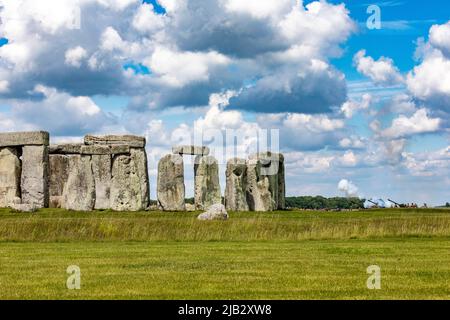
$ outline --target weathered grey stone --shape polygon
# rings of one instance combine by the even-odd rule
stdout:
[[[186,211],[191,212],[196,211],[196,208],[194,204],[186,203]]]
[[[130,146],[128,145],[103,145],[97,144],[95,145],[86,145],[81,147],[80,152],[81,154],[90,155],[111,155],[130,154]]]
[[[265,180],[268,184],[268,189],[271,195],[272,201],[272,210],[285,208],[285,185],[284,162],[284,157],[282,154],[269,152],[264,152],[249,156],[250,161],[258,163],[258,169],[257,171],[259,175],[258,180],[259,181]]]
[[[157,190],[158,204],[161,209],[165,211],[185,211],[185,196],[184,173],[183,156],[171,154],[161,158],[158,164],[158,177]]]
[[[227,161],[226,178],[225,205],[227,210],[232,211],[249,211],[249,208],[246,197],[247,175],[247,165],[245,159],[234,158]]]
[[[141,196],[140,194],[141,202],[141,206],[143,210],[148,207],[150,200],[150,191],[148,169],[148,163],[146,151],[144,148],[130,148],[131,155],[131,159],[135,164],[137,172],[139,177],[140,188]]]
[[[194,170],[195,178],[195,186],[194,195],[195,205],[197,210],[204,210],[214,204],[220,204],[222,200],[219,177],[219,169],[217,160],[212,156],[197,156],[195,160]]]
[[[49,146],[49,132],[39,131],[37,132],[22,132],[4,133],[0,133],[0,147],[14,146],[35,145],[42,145]]]
[[[81,152],[81,147],[84,145],[80,144],[60,144],[58,145],[51,145],[49,148],[49,153],[50,155],[55,154],[80,154]]]
[[[111,191],[112,167],[112,160],[111,155],[92,155],[91,160],[92,170],[94,175],[96,196],[94,209],[110,209],[111,207],[110,195]]]
[[[286,209],[285,198],[286,200],[286,188],[285,183],[286,185],[285,178],[285,166],[284,157],[281,153],[280,156],[280,163],[278,177],[278,210],[282,210]]]
[[[220,204],[215,204],[211,206],[210,206],[207,211],[203,213],[198,216],[198,220],[226,220],[229,218],[228,214],[224,205]]]
[[[44,145],[40,146],[24,146],[22,149],[22,162],[21,185],[21,196],[23,204],[33,204],[40,208],[48,207],[49,203],[48,176],[49,157],[48,152],[48,147]]]
[[[63,199],[63,195],[64,187],[67,182],[69,174],[69,156],[53,154],[49,156],[49,192],[50,202],[49,204],[50,208],[64,208]]]
[[[80,154],[87,155],[111,155],[111,150],[109,146],[107,145],[84,145],[86,146],[82,146],[80,150]]]
[[[276,205],[272,199],[272,195],[269,189],[270,187],[270,182],[268,177],[261,175],[261,161],[254,159],[252,159],[247,161],[247,188],[246,192],[247,198],[247,202],[251,211],[272,211]]]
[[[38,207],[36,205],[32,204],[12,204],[10,207],[14,210],[21,212],[30,213],[36,212],[38,209]]]
[[[135,136],[131,135],[113,135],[99,136],[87,135],[84,139],[85,144],[88,145],[100,144],[101,145],[128,145],[131,147],[140,148],[144,148],[146,144],[146,141],[144,137]]]
[[[7,207],[14,202],[16,198],[20,197],[20,186],[21,168],[21,164],[19,158],[18,150],[13,148],[0,148],[0,207]]]
[[[149,184],[147,168],[147,161],[145,149],[139,149],[131,148],[131,155],[118,155],[114,156],[112,168],[111,199],[111,209],[118,211],[135,211],[144,210],[147,208],[149,201]]]
[[[126,154],[130,154],[130,146],[128,145],[122,145],[119,144],[115,145],[110,145],[110,150],[111,154],[115,155]]]
[[[84,155],[73,155],[69,157],[69,173],[67,182],[64,187],[63,194],[63,198],[64,208],[71,210],[82,211],[90,211],[94,209],[96,192],[95,189],[95,182],[91,164],[91,157]]]
[[[202,155],[204,156],[209,155],[210,151],[209,147],[203,146],[177,146],[172,148],[172,150],[173,154],[188,155]]]

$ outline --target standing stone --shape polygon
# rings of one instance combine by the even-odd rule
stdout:
[[[157,190],[158,204],[161,209],[165,211],[185,211],[185,196],[184,173],[184,165],[182,156],[173,154],[169,154],[162,158],[161,159],[158,164],[158,177]]]
[[[280,161],[278,177],[278,206],[277,210],[282,210],[286,209],[285,200],[286,196],[285,175],[285,170],[284,157],[281,153],[280,156]]]
[[[79,155],[74,155],[69,157],[69,173],[67,182],[64,187],[63,194],[63,200],[65,209],[80,211],[90,211],[94,209],[96,192],[95,189],[95,182],[91,162],[91,156]]]
[[[39,208],[43,208],[48,207],[49,203],[48,176],[48,164],[49,160],[48,151],[48,147],[44,145],[40,146],[24,146],[22,149],[22,163],[21,186],[22,203],[35,205]]]
[[[249,156],[250,161],[257,164],[257,171],[258,176],[257,180],[260,181],[265,180],[268,186],[268,191],[270,192],[272,200],[272,210],[281,209],[285,209],[285,184],[284,161],[284,157],[282,154],[269,152],[264,152]],[[269,210],[261,210],[265,212]],[[268,207],[264,205],[263,207]]]
[[[261,162],[256,159],[249,159],[247,165],[247,190],[246,190],[248,206],[251,211],[259,211],[263,212],[268,211],[272,211],[275,206],[270,189],[270,182],[268,177],[261,175]]]
[[[229,160],[227,164],[226,175],[226,180],[225,201],[226,209],[230,211],[249,211],[249,207],[247,203],[246,195],[247,175],[247,165],[245,159],[234,158]]]
[[[112,159],[110,155],[92,155],[91,162],[92,160],[92,170],[94,175],[96,196],[95,197],[95,209],[110,209],[111,207],[110,195],[111,191],[112,165]]]
[[[50,208],[63,208],[64,206],[63,195],[64,187],[67,182],[69,174],[69,156],[53,154],[49,156],[49,184]]]
[[[144,210],[147,208],[149,200],[148,183],[148,178],[145,150],[141,149],[132,149],[130,155],[117,155],[113,157],[111,192],[111,209],[118,211],[135,211]]]
[[[20,187],[21,165],[18,155],[18,150],[11,148],[0,148],[0,207],[7,207],[14,203],[16,198],[20,197]]]
[[[197,156],[195,160],[194,170],[195,176],[195,185],[194,196],[196,208],[198,210],[206,210],[212,205],[217,204],[221,204],[222,200],[219,177],[219,172],[218,161],[212,156]]]

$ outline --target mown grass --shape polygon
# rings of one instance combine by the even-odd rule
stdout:
[[[36,214],[21,214],[6,210],[0,210],[0,299],[450,299],[450,210],[380,210],[336,213],[316,212],[232,213],[229,222],[201,222],[196,220],[197,213],[177,213],[143,212],[134,213],[102,212],[85,213],[60,210],[43,210]],[[376,264],[382,269],[382,290],[368,290],[366,267]],[[82,290],[67,290],[66,285],[68,265],[78,265],[81,269]]]
[[[33,241],[44,242],[67,241],[292,241],[317,239],[362,239],[394,237],[441,237],[450,235],[450,210],[382,210],[347,212],[284,211],[269,213],[230,213],[230,221],[221,222],[201,222],[196,219],[197,213],[170,213],[152,212],[122,213],[109,211],[88,213],[76,212],[68,212],[56,209],[46,209],[34,214],[21,214],[5,209],[0,211],[0,241]]]
[[[392,240],[332,240],[285,242],[179,242],[41,243],[1,243],[0,299],[450,299],[450,239],[424,239]],[[67,290],[66,285],[66,270],[69,265],[78,265],[81,269],[81,290]],[[381,266],[381,290],[367,290],[366,283],[368,276],[365,268],[374,264]]]

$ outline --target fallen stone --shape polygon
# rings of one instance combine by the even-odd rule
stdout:
[[[49,204],[50,208],[64,208],[63,199],[63,195],[64,187],[67,182],[69,174],[69,156],[65,155],[51,154],[53,155],[49,155],[49,195],[50,199]]]
[[[16,211],[28,213],[32,213],[37,211],[38,209],[38,207],[36,205],[32,204],[13,204],[9,207],[12,209]]]
[[[69,173],[67,182],[64,187],[63,196],[64,208],[69,210],[84,211],[89,211],[94,210],[96,193],[95,188],[95,181],[92,169],[90,156],[82,155],[74,155],[69,157]]]
[[[99,136],[87,135],[84,139],[85,145],[94,145],[98,144],[103,145],[127,145],[131,147],[140,148],[144,148],[146,144],[146,138],[142,137],[130,135],[113,135]]]
[[[225,205],[227,210],[232,211],[249,211],[249,208],[246,197],[247,177],[247,165],[245,159],[234,158],[227,161],[226,178]]]
[[[187,203],[186,206],[186,211],[191,212],[196,211],[196,208],[194,204]]]
[[[92,155],[91,159],[92,169],[94,177],[96,194],[95,199],[95,204],[94,208],[99,210],[110,209],[111,207],[110,195],[111,191],[112,167],[112,159],[110,155]]]
[[[229,217],[224,205],[220,204],[214,204],[205,212],[201,214],[198,216],[198,220],[204,220],[202,221],[211,220],[228,220]]]
[[[177,146],[172,148],[172,150],[173,154],[188,155],[200,155],[204,156],[209,155],[210,151],[209,147],[203,146]]]
[[[24,146],[22,149],[22,162],[21,185],[21,198],[23,204],[33,204],[40,208],[44,208],[49,206],[48,172],[49,162],[48,147],[44,145],[42,146]]]
[[[195,205],[197,210],[203,210],[215,204],[221,204],[222,200],[219,177],[219,169],[217,160],[211,156],[197,156],[196,158],[194,167],[195,183],[194,195]]]
[[[49,146],[49,132],[39,131],[37,132],[22,132],[4,133],[0,133],[0,147],[16,146],[33,145],[42,145]]]
[[[82,144],[60,144],[58,145],[51,145],[49,148],[49,153],[50,155],[55,154],[80,154],[81,152]]]
[[[147,167],[147,160],[145,152],[145,149],[135,149],[133,148],[130,155],[118,155],[114,156],[112,168],[111,197],[111,209],[118,211],[135,211],[144,210],[147,208],[149,201],[149,191]]]
[[[20,198],[20,187],[21,167],[21,163],[19,159],[18,149],[8,148],[0,148],[0,208],[4,208],[15,202],[16,198]]]
[[[185,211],[185,196],[184,173],[183,156],[171,154],[161,158],[158,164],[157,192],[158,204],[161,210],[168,211]]]

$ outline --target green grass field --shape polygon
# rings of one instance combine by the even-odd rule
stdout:
[[[0,209],[0,299],[279,299],[450,299],[450,210],[381,210],[333,213],[316,212],[231,213],[229,222],[200,222],[195,219],[197,213],[170,213],[152,212],[132,213],[102,212],[86,213],[45,210],[35,214],[20,214]],[[368,290],[366,268],[370,265],[381,266],[382,290]],[[67,269],[71,264],[81,267],[81,290],[66,289]]]

